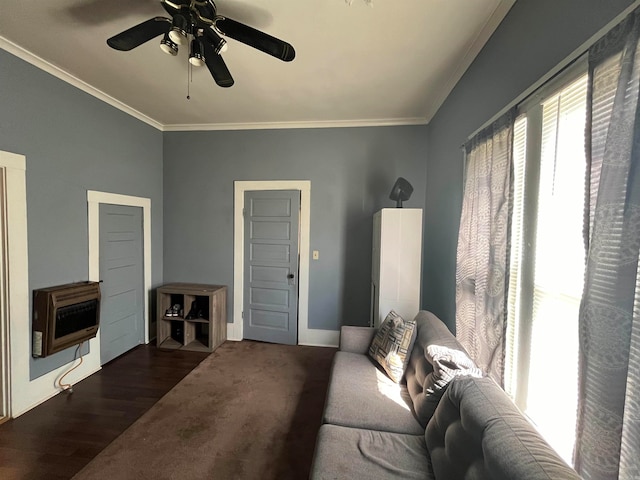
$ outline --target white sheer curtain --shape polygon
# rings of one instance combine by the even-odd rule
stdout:
[[[511,184],[515,111],[511,110],[503,117],[479,133],[465,145],[467,162],[464,194],[457,250],[456,291],[456,336],[480,368],[502,386],[504,371],[504,346],[506,327],[507,264],[508,260],[509,227],[511,203]]]
[[[638,263],[640,253],[640,144],[639,99],[640,73],[640,11],[635,11],[589,50],[589,112],[587,122],[587,154],[589,169],[585,237],[587,248],[587,265],[584,294],[580,314],[580,385],[578,423],[574,465],[582,476],[589,479],[640,479],[640,323]]]

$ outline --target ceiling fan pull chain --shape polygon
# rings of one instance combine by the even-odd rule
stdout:
[[[187,100],[190,100],[190,84],[192,80],[192,66],[189,62],[188,64],[187,77]]]

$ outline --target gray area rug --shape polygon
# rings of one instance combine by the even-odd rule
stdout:
[[[103,479],[308,479],[317,434],[320,424],[331,364],[335,349],[316,347],[290,346],[245,341],[225,343],[209,356],[174,388],[75,476],[74,480]]]

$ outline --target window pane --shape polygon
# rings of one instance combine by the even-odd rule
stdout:
[[[585,251],[582,237],[586,170],[584,135],[586,120],[586,99],[587,79],[586,75],[543,103],[542,135],[535,257],[530,366],[526,412],[546,438],[567,461],[571,462],[575,432],[578,386],[578,315],[584,280]]]
[[[519,317],[521,293],[521,266],[523,258],[523,237],[526,152],[527,134],[527,116],[522,116],[516,120],[514,127],[513,154],[513,212],[512,217],[508,307],[508,316],[507,327],[504,383],[507,394],[515,401],[517,388],[518,374],[518,366],[517,346],[519,342],[519,334],[520,330]]]

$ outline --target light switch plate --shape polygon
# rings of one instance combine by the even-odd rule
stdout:
[[[313,253],[313,258],[314,260],[318,260],[319,258],[319,252],[318,250],[314,250]]]

